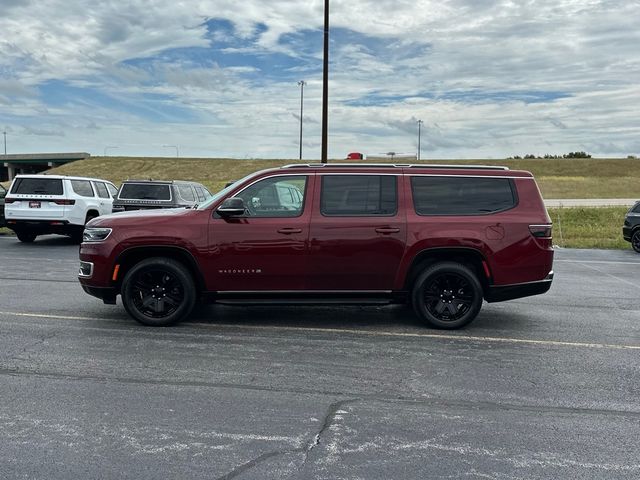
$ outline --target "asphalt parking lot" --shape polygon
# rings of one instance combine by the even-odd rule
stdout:
[[[297,308],[200,306],[188,323],[162,330],[139,326],[118,306],[108,306],[83,293],[76,279],[78,246],[52,235],[27,246],[10,237],[0,237],[0,478],[68,478],[355,479],[638,479],[640,470],[640,255],[627,251],[558,250],[556,254],[556,278],[549,294],[498,304],[485,304],[477,320],[463,331],[445,332],[423,328],[406,307]]]

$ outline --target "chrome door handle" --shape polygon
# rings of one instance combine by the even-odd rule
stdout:
[[[378,233],[385,234],[399,233],[401,229],[397,228],[392,228],[384,227],[382,228],[377,228],[374,230]]]
[[[298,228],[280,228],[282,229],[278,229],[277,232],[283,234],[293,234],[302,233],[302,229]]]

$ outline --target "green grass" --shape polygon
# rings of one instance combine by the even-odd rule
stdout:
[[[531,171],[534,175],[545,198],[640,198],[640,159],[545,159],[523,160],[429,160],[424,163],[438,163],[504,165],[512,169]],[[117,184],[128,178],[144,178],[194,180],[202,183],[214,192],[221,189],[227,181],[239,179],[247,174],[257,170],[279,166],[296,162],[289,160],[190,159],[182,158],[110,157],[93,157],[87,160],[73,162],[51,170],[50,174],[93,176],[110,180]]]
[[[13,235],[13,231],[7,228],[0,228],[0,235]]]
[[[553,234],[554,244],[567,248],[591,248],[614,249],[629,249],[631,245],[622,238],[622,227],[628,207],[607,207],[605,208],[555,208],[549,209],[549,214],[553,222]]]
[[[483,160],[428,160],[424,163],[504,165],[512,169],[529,171],[534,174],[545,198],[640,198],[640,159],[563,159]],[[115,157],[93,157],[87,160],[73,162],[51,170],[47,173],[68,175],[91,176],[110,180],[118,185],[125,179],[136,178],[175,179],[200,181],[213,192],[222,188],[226,182],[238,179],[254,171],[297,162],[289,160],[263,160]],[[629,248],[629,244],[622,239],[621,227],[627,209],[623,207],[605,208],[571,208],[553,209],[549,211],[554,223],[554,243],[566,248]],[[0,229],[0,234],[10,234],[9,229]]]

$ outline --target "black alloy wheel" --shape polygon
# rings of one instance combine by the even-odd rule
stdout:
[[[194,307],[196,298],[195,287],[191,274],[181,263],[171,259],[158,257],[145,260],[137,264],[125,275],[121,290],[124,306],[128,313],[140,323],[151,326],[167,326],[175,323],[187,317]]]
[[[640,253],[640,229],[637,229],[633,234],[631,239],[631,243],[632,247],[636,252]]]
[[[415,283],[412,294],[413,307],[417,315],[431,326],[446,329],[452,329],[459,328],[471,322],[477,315],[481,307],[483,298],[483,290],[476,276],[471,269],[461,264],[453,262],[441,262],[428,267],[418,278]]]

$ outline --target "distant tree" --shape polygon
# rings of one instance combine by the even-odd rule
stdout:
[[[637,159],[637,156],[635,155],[629,155],[628,154],[627,159]]]
[[[524,159],[534,159],[537,157],[533,154],[526,154],[524,157]]]
[[[563,158],[591,158],[591,155],[583,151],[579,151],[575,152],[571,152],[567,154],[563,155]]]

